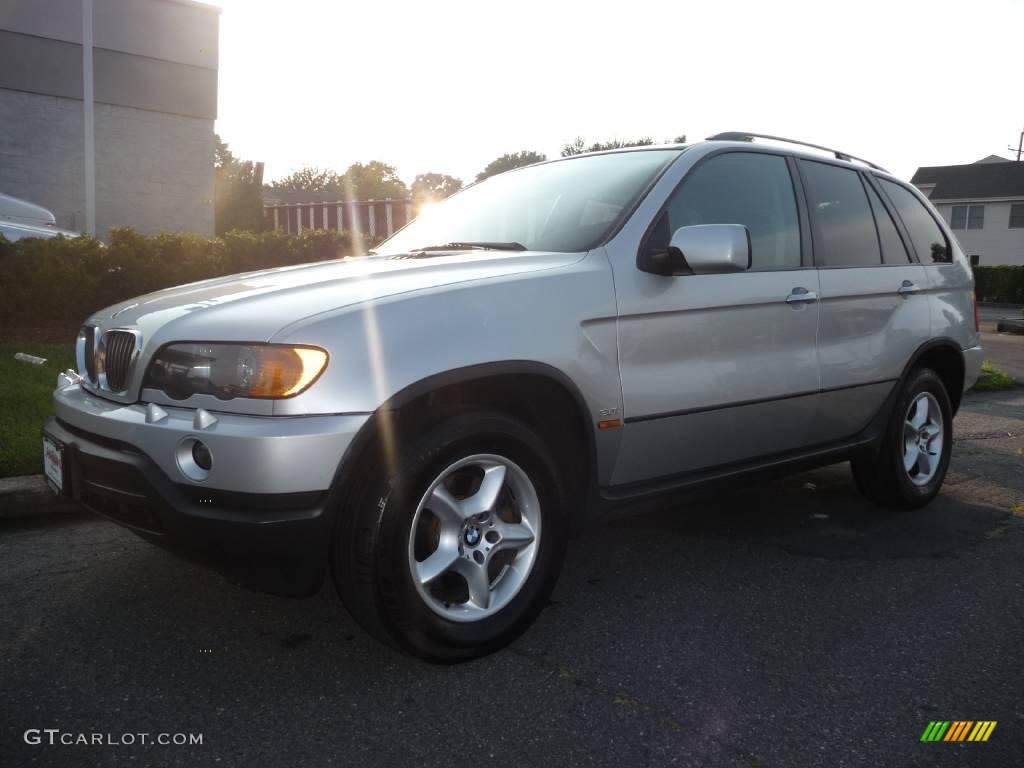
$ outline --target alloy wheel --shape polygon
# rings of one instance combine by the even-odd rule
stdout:
[[[914,485],[923,486],[930,482],[938,470],[943,450],[944,432],[943,417],[937,399],[929,392],[922,392],[914,398],[906,414],[903,433],[904,440],[903,463],[908,477]]]
[[[460,622],[478,621],[496,614],[512,600],[528,579],[536,559],[541,533],[541,509],[536,489],[524,470],[508,458],[490,454],[478,454],[461,459],[447,467],[429,486],[418,504],[412,523],[408,547],[408,561],[413,582],[420,596],[434,612],[449,620]]]

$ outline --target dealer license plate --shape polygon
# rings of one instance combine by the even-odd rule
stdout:
[[[44,435],[43,443],[44,472],[47,481],[53,491],[58,494],[62,494],[64,477],[63,466],[63,445],[54,439]]]

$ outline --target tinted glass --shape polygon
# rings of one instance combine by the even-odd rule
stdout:
[[[882,259],[885,264],[905,264],[910,262],[909,255],[891,216],[885,208],[877,193],[867,184],[866,188],[877,227],[882,251]]]
[[[914,194],[900,185],[885,179],[879,179],[881,186],[893,203],[909,234],[919,259],[923,263],[947,263],[951,261],[950,247],[943,232],[930,213]]]
[[[681,153],[679,149],[615,153],[581,157],[514,170],[490,178],[424,211],[415,221],[376,248],[379,254],[402,253],[453,242],[516,242],[531,250],[574,252],[585,250],[598,245],[635,203],[658,173]]]
[[[858,173],[849,169],[811,161],[802,161],[802,168],[808,187],[808,202],[821,234],[821,254],[817,248],[814,256],[817,264],[825,267],[848,266],[876,266],[882,263],[878,236],[866,193]]]
[[[752,269],[798,268],[800,264],[800,238],[796,199],[786,160],[780,156],[746,152],[735,152],[715,156],[690,171],[670,199],[645,247],[652,252],[667,249],[673,231],[681,227],[702,224],[742,224],[748,228],[752,242]]]

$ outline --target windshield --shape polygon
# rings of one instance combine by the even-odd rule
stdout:
[[[453,243],[519,244],[527,250],[574,252],[587,250],[599,244],[630,209],[658,173],[681,152],[679,148],[593,155],[538,165],[500,174],[475,185],[445,201],[425,208],[415,221],[376,248],[378,254],[404,253]]]

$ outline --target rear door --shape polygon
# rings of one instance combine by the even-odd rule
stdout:
[[[687,225],[725,223],[746,225],[752,245],[752,269],[742,273],[662,276],[641,272],[636,265],[636,247],[615,259],[620,364],[625,422],[613,484],[619,485],[705,469],[796,449],[806,443],[818,387],[815,335],[817,324],[817,274],[801,249],[809,232],[802,224],[790,160],[780,154],[745,151],[729,151],[705,157],[688,171],[654,220],[640,248],[665,249],[674,230]]]
[[[821,387],[813,429],[815,442],[824,443],[849,437],[861,430],[877,412],[916,349],[930,336],[927,277],[922,266],[913,259],[890,207],[868,176],[847,165],[804,159],[798,161],[809,208],[821,297],[818,336]]]

